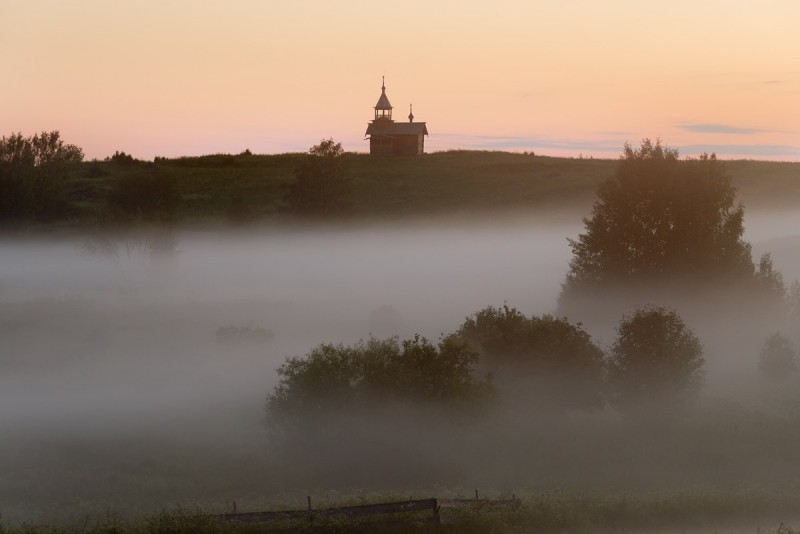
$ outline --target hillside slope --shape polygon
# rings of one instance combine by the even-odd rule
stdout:
[[[388,219],[451,214],[491,214],[550,208],[577,207],[588,211],[593,199],[597,183],[614,174],[617,160],[557,158],[505,152],[449,151],[414,157],[377,158],[362,154],[345,155],[351,180],[355,219]],[[178,198],[174,220],[185,224],[242,220],[268,222],[280,217],[284,193],[303,154],[275,155],[218,155],[122,164],[114,162],[86,162],[73,169],[66,183],[69,202],[69,220],[75,224],[92,224],[115,219],[114,207],[108,203],[119,181],[134,175],[153,174],[176,189]],[[749,161],[732,161],[725,164],[746,207],[800,207],[800,163]]]

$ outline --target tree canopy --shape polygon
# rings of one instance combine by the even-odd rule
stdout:
[[[0,219],[45,218],[54,217],[64,210],[65,201],[61,183],[66,165],[83,161],[83,152],[78,146],[64,143],[58,131],[52,131],[25,137],[20,132],[0,139]]]
[[[558,318],[548,315],[527,317],[516,309],[505,305],[501,308],[488,307],[467,318],[455,335],[464,340],[480,354],[482,363],[496,375],[499,382],[524,380],[530,392],[534,392],[541,406],[551,405],[574,408],[591,409],[602,406],[603,374],[603,351],[592,342],[590,336],[580,325],[571,324],[564,318]]]
[[[675,311],[653,306],[636,310],[632,316],[623,316],[617,330],[618,334],[610,352],[608,371],[608,378],[612,401],[623,410],[646,406],[655,401],[689,396],[697,391],[702,382],[704,361],[702,347],[698,338],[686,325]]]
[[[562,293],[562,298],[572,293],[601,288],[616,284],[635,285],[677,280],[702,282],[725,279],[753,279],[754,271],[750,245],[743,240],[743,206],[735,204],[735,191],[722,163],[713,155],[703,155],[698,159],[679,160],[677,151],[645,139],[639,149],[626,145],[615,175],[600,184],[591,217],[584,219],[585,232],[569,242],[573,255]]]

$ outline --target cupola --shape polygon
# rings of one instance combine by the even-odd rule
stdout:
[[[375,112],[375,120],[392,120],[392,107],[386,94],[385,87],[385,78],[382,81],[382,92],[378,101],[374,108]]]

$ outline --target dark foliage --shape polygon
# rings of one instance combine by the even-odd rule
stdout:
[[[791,341],[779,333],[775,333],[766,339],[759,358],[759,370],[764,377],[772,381],[780,381],[785,379],[792,375],[796,370],[797,365],[796,360],[797,354]]]
[[[113,155],[105,160],[110,161],[116,164],[126,166],[131,165],[137,162],[137,160],[133,158],[133,156],[124,152],[116,151]]]
[[[350,182],[347,175],[343,148],[340,143],[336,143],[331,139],[327,139],[312,147],[295,171],[295,180],[289,187],[284,199],[287,212],[300,216],[326,218],[343,216],[352,212]]]
[[[467,341],[481,356],[483,364],[495,373],[500,381],[513,380],[523,380],[530,386],[529,390],[537,395],[543,405],[553,402],[558,406],[575,408],[592,409],[602,407],[603,373],[603,351],[591,341],[590,335],[579,325],[570,324],[566,318],[558,318],[548,315],[527,317],[517,310],[506,305],[501,308],[488,307],[467,318],[458,331],[456,336]]]
[[[157,169],[150,167],[143,170],[122,175],[115,183],[109,198],[109,205],[117,218],[126,221],[149,222],[170,222],[174,219],[180,198],[175,181],[171,176],[160,173]]]
[[[704,361],[702,347],[698,338],[685,324],[676,312],[660,307],[646,307],[635,311],[632,316],[624,316],[618,327],[618,335],[611,349],[608,367],[608,380],[611,391],[611,398],[617,407],[624,411],[646,408],[655,402],[679,399],[690,399],[702,384]]]
[[[444,339],[436,347],[426,339],[418,336],[401,342],[396,338],[381,340],[372,338],[350,346],[323,344],[315,348],[303,358],[289,358],[278,370],[281,379],[273,394],[268,396],[266,405],[269,424],[284,428],[313,421],[319,417],[351,410],[373,410],[394,405],[419,404],[444,408],[473,408],[480,405],[492,391],[489,380],[478,380],[474,377],[473,368],[478,356],[464,343],[452,338]]]
[[[254,208],[245,198],[242,194],[235,194],[231,199],[225,213],[225,217],[228,222],[234,225],[244,225],[256,219],[257,214]]]
[[[0,139],[0,219],[18,220],[28,218],[47,220],[63,215],[67,205],[63,182],[66,169],[69,165],[80,163],[83,159],[83,152],[79,147],[62,142],[59,131],[51,131],[24,138],[20,132]]]
[[[712,281],[750,281],[755,277],[750,245],[743,240],[743,207],[734,205],[735,191],[722,163],[713,155],[704,155],[695,160],[679,160],[677,151],[645,139],[638,150],[626,145],[615,175],[600,184],[591,218],[584,219],[586,231],[575,240],[569,240],[573,255],[562,293],[562,300],[574,293],[589,292],[611,286],[650,286],[677,281],[691,286]]]
[[[109,172],[103,168],[102,164],[96,160],[93,160],[85,170],[84,175],[89,178],[100,178],[109,175]],[[93,190],[90,194],[96,194]]]

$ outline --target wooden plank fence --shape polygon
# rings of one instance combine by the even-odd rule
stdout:
[[[308,507],[304,510],[290,510],[237,513],[234,502],[234,512],[214,516],[219,520],[237,522],[268,522],[272,521],[305,519],[311,521],[317,518],[324,518],[336,516],[355,517],[364,517],[378,515],[388,515],[430,511],[432,521],[441,523],[440,509],[470,509],[474,510],[498,506],[520,507],[521,501],[514,496],[510,499],[480,499],[476,490],[474,499],[443,499],[433,498],[350,506],[337,507],[321,509],[313,509],[311,503],[311,497],[307,497]]]

